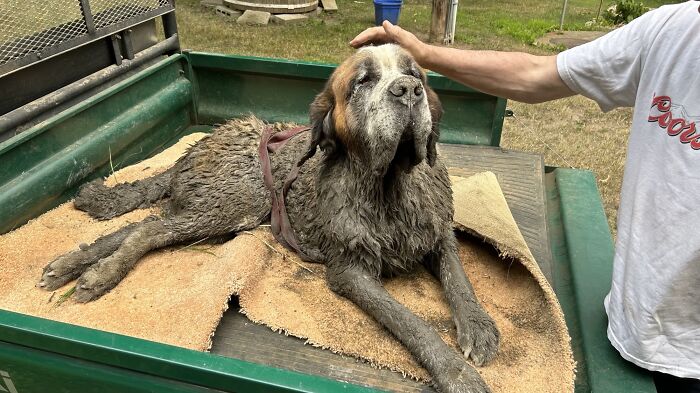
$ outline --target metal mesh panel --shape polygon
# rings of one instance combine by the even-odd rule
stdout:
[[[122,21],[168,4],[168,0],[92,0],[90,2],[95,23],[97,29]]]
[[[100,30],[160,8],[171,5],[168,0],[90,0],[89,4],[96,31],[89,32],[80,5],[80,0],[0,0],[0,66],[21,58],[32,53],[39,54],[43,50],[80,37],[85,42],[85,36],[95,37],[100,35]]]
[[[87,33],[78,1],[71,0],[36,1],[16,0],[0,0],[0,65],[23,56],[60,43]]]

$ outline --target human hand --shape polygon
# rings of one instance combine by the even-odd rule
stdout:
[[[425,53],[428,46],[422,42],[413,34],[405,30],[398,26],[394,25],[388,21],[384,21],[382,26],[373,27],[365,30],[356,36],[349,44],[356,48],[370,44],[396,43],[409,52],[416,60],[420,65],[425,58]]]

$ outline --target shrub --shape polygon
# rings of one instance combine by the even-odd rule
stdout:
[[[616,0],[603,14],[603,18],[614,25],[625,24],[640,16],[649,10],[642,2],[638,2],[634,0]]]

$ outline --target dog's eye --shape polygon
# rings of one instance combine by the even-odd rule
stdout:
[[[357,84],[360,85],[367,83],[371,81],[371,75],[370,77],[369,73],[366,73],[362,75],[361,75],[359,79],[357,80]]]
[[[406,75],[410,75],[415,77],[419,79],[422,79],[422,75],[419,70],[414,67],[412,67],[406,74]]]

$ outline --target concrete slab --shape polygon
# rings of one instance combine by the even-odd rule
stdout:
[[[236,21],[237,24],[254,25],[268,25],[271,15],[269,12],[246,10]]]
[[[315,10],[308,12],[302,14],[305,15],[311,18],[320,16],[323,12],[323,9],[320,6],[315,9]]]
[[[229,18],[236,20],[238,18],[242,15],[242,11],[234,10],[224,6],[218,6],[214,9],[216,10],[216,14],[222,17]]]
[[[308,21],[308,16],[304,14],[276,14],[271,16],[271,22],[279,24],[285,24],[298,23]]]
[[[339,9],[336,3],[336,0],[320,0],[324,11],[327,12],[335,12]]]

